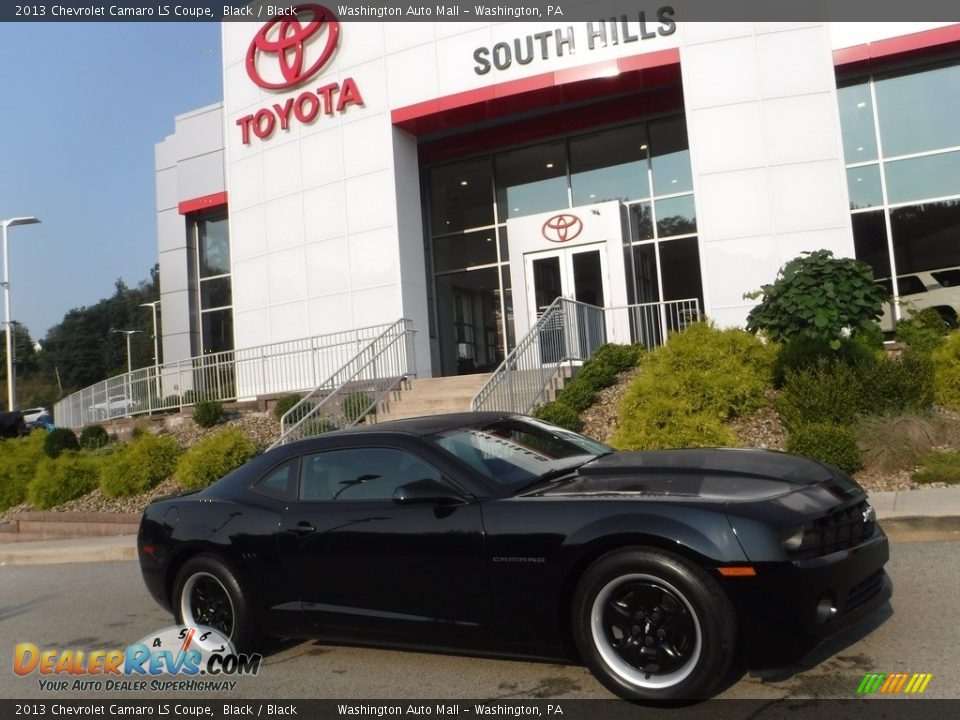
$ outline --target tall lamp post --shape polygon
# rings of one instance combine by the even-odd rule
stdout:
[[[152,311],[152,322],[154,350],[154,367],[157,399],[159,400],[161,395],[159,368],[159,361],[157,317],[157,305],[162,301],[159,300],[140,304],[141,307],[150,307]]]
[[[5,325],[6,359],[8,394],[8,411],[14,411],[16,404],[12,350],[13,346],[10,313],[9,257],[8,252],[8,227],[40,223],[38,218],[31,216],[24,216],[0,220],[0,226],[2,226],[2,246],[4,270],[3,280],[5,311],[4,319]]]
[[[131,346],[130,342],[132,334],[143,332],[139,330],[127,330],[111,329],[111,333],[122,333],[126,335],[126,346],[127,356],[128,374],[132,372],[131,353]]]

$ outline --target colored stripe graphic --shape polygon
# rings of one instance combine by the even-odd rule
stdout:
[[[920,694],[924,692],[933,677],[932,673],[866,673],[856,689],[857,694],[872,694],[876,693],[885,694]]]

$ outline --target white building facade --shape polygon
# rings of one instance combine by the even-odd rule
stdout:
[[[628,16],[595,22],[351,22],[318,5],[302,4],[297,20],[222,23],[224,102],[177,118],[175,133],[157,146],[158,215],[164,356],[169,361],[232,348],[244,349],[410,318],[416,331],[417,372],[425,377],[493,369],[557,294],[607,307],[695,298],[706,315],[721,325],[741,325],[753,303],[743,295],[773,280],[780,265],[804,251],[824,248],[868,261],[901,299],[950,282],[934,277],[960,265],[953,247],[960,217],[960,26],[952,24],[681,22],[672,6],[653,4]]]

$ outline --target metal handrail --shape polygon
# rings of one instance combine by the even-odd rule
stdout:
[[[264,395],[304,391],[315,387],[394,323],[388,323],[248,348],[204,355],[144,368],[122,374],[80,390],[59,401],[53,409],[56,425],[73,428],[118,417],[181,409],[202,400],[227,401]]]
[[[670,333],[700,319],[699,299],[691,298],[676,301],[645,303],[609,308],[602,308],[558,297],[544,312],[530,330],[516,345],[476,395],[471,405],[472,409],[527,413],[546,400],[564,365],[572,367],[589,359],[601,344],[612,342],[643,345],[648,348],[663,345]]]
[[[352,358],[281,417],[281,435],[270,448],[330,430],[351,427],[362,422],[375,422],[377,409],[389,393],[396,389],[404,379],[416,374],[412,340],[415,332],[409,319],[401,319],[371,341]],[[319,397],[319,403],[312,402]]]

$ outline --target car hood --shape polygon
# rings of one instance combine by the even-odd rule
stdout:
[[[573,476],[537,493],[544,495],[612,495],[635,494],[730,500],[757,500],[785,494],[818,485],[827,485],[836,497],[852,497],[862,492],[852,480],[840,471],[809,459],[775,451],[722,448],[613,453],[581,466]]]

